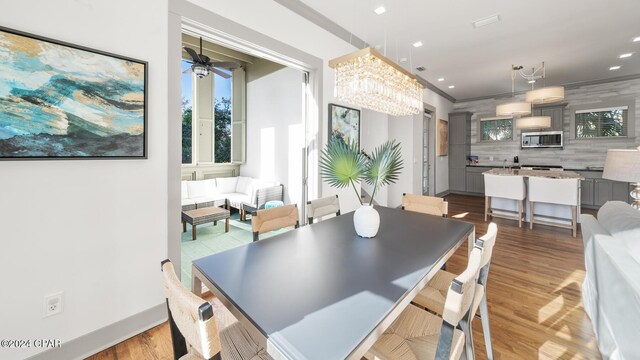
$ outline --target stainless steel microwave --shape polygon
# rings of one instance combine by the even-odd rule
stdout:
[[[541,132],[522,132],[522,139],[521,148],[563,148],[563,131],[545,131]]]

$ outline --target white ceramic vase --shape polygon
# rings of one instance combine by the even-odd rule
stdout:
[[[374,209],[373,205],[363,205],[356,210],[353,217],[355,230],[358,236],[365,238],[371,238],[376,236],[379,229],[380,221],[380,217],[378,212]]]

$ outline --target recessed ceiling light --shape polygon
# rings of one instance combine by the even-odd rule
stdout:
[[[386,12],[386,8],[384,6],[380,6],[373,11],[378,15],[380,15]]]
[[[529,80],[528,83],[531,84],[535,83],[537,81],[535,80]]]
[[[452,89],[456,87],[453,85],[448,86],[449,89]]]
[[[621,58],[627,58],[632,56],[634,54],[632,53],[626,53],[622,54],[618,57]]]
[[[416,41],[418,42],[414,42],[413,45],[413,46],[417,48],[423,46],[423,43],[420,41]]]
[[[614,70],[617,70],[621,68],[621,66],[613,66],[608,69],[612,71]]]
[[[440,82],[444,81],[446,79],[442,78],[438,78],[437,81]]]
[[[636,37],[633,39],[633,42],[640,42],[640,36]]]
[[[486,18],[480,19],[472,22],[473,27],[476,28],[482,27],[488,25],[499,22],[500,18],[499,14],[495,14],[497,15],[490,16]]]
[[[407,58],[400,58],[399,61],[400,63],[404,63],[407,62]]]

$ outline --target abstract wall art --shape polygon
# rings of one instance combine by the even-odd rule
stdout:
[[[353,143],[359,148],[360,130],[360,110],[355,109],[334,104],[329,104],[329,139],[338,138],[348,144]]]
[[[439,119],[437,125],[437,156],[448,156],[449,141],[448,122],[447,120]]]
[[[82,159],[147,158],[147,62],[107,53],[0,27],[0,159]]]

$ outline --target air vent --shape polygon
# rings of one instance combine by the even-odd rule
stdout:
[[[426,67],[422,66],[418,67],[415,69],[421,72],[425,71],[426,69]]]

